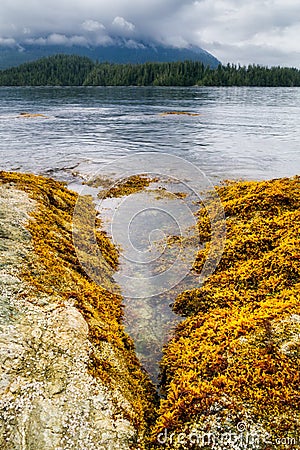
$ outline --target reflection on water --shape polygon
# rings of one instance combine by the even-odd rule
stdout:
[[[0,127],[2,168],[48,173],[64,179],[69,178],[69,169],[84,161],[87,166],[95,161],[104,162],[138,151],[165,152],[183,157],[196,164],[213,180],[242,177],[261,179],[292,175],[299,171],[300,88],[153,88],[149,87],[101,88],[0,88]],[[48,119],[35,118],[29,119],[16,118],[21,111],[37,112],[47,115]],[[200,116],[160,116],[162,112],[172,110],[190,111]]]

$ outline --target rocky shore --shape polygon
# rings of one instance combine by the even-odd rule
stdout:
[[[162,363],[162,378],[166,397],[161,403],[157,422],[153,434],[156,440],[160,432],[166,448],[199,448],[200,442],[204,448],[225,449],[290,449],[299,448],[300,440],[300,372],[300,177],[295,177],[261,182],[229,182],[216,188],[225,212],[227,232],[224,252],[217,268],[201,288],[183,292],[175,301],[174,310],[187,318],[177,327],[175,336],[166,346]],[[210,240],[210,222],[206,210],[199,210],[198,226],[201,240],[208,243],[199,253],[194,264],[194,270],[200,274],[209,250]]]
[[[154,390],[134,354],[132,341],[123,331],[121,297],[107,293],[81,273],[76,261],[76,255],[72,246],[72,212],[77,196],[66,190],[61,183],[30,175],[10,174],[1,172],[0,177],[0,249],[1,255],[0,350],[1,372],[0,397],[0,444],[3,449],[79,450],[143,448],[147,422],[154,404]],[[116,264],[114,250],[107,238],[100,233],[98,237],[101,246],[112,250],[107,260],[112,266]]]
[[[133,342],[124,331],[122,301],[117,289],[104,289],[103,283],[90,280],[83,269],[73,244],[74,228],[73,212],[79,198],[57,181],[33,175],[0,172],[0,358],[1,368],[0,391],[0,443],[3,450],[26,450],[189,449],[268,450],[299,448],[300,410],[299,379],[300,353],[300,177],[262,182],[227,183],[217,188],[226,214],[227,233],[225,249],[219,266],[201,288],[183,292],[175,301],[173,309],[185,318],[177,327],[175,335],[165,347],[161,368],[162,397],[158,403],[154,387],[136,357]],[[98,219],[90,230],[85,217],[93,208],[92,201],[87,197],[81,206],[83,214],[77,214],[76,232],[82,239],[80,259],[95,273],[94,280],[105,280],[108,286],[112,285],[111,273],[118,268],[118,253],[101,228]],[[200,274],[209,248],[210,226],[206,211],[201,209],[198,218],[199,233],[205,245],[198,255],[193,269]],[[98,260],[94,242],[105,260]]]

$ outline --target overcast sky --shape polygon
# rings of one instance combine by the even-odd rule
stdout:
[[[300,0],[120,0],[0,0],[0,48],[19,45],[20,51],[22,45],[36,42],[45,45],[57,44],[66,45],[86,45],[97,44],[106,45],[124,38],[129,46],[137,46],[140,40],[157,42],[180,47],[185,47],[192,44],[200,46],[211,53],[224,63],[231,62],[245,64],[251,63],[271,65],[294,66],[300,68]]]

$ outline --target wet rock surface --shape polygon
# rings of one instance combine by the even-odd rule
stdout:
[[[226,212],[227,230],[226,245],[219,266],[202,287],[183,292],[175,299],[174,309],[185,317],[163,349],[161,379],[162,397],[159,405],[151,389],[148,378],[137,360],[133,342],[124,331],[121,297],[89,279],[78,262],[72,243],[71,226],[76,195],[55,181],[29,175],[0,173],[0,366],[0,443],[3,449],[79,449],[154,449],[163,447],[169,449],[208,448],[237,450],[250,449],[258,450],[296,448],[299,442],[299,329],[300,321],[299,298],[299,177],[263,182],[247,182],[229,183],[218,190]],[[86,257],[91,269],[96,269],[99,262],[90,244],[86,218],[92,203],[79,208],[78,232],[82,239],[83,262]],[[105,260],[113,271],[118,267],[118,254],[103,232],[95,235]],[[154,318],[139,298],[135,304],[133,320],[142,314],[144,322],[137,330],[153,346],[152,331],[145,328],[146,321]],[[198,225],[204,242],[209,242],[210,228],[206,210],[199,210]],[[199,252],[193,269],[200,272],[210,246],[204,246]],[[104,264],[100,273],[106,275]]]
[[[0,251],[1,255],[0,278],[1,291],[0,302],[0,361],[1,369],[0,392],[0,442],[2,449],[37,449],[42,450],[93,449],[130,449],[137,438],[137,431],[127,418],[125,412],[130,410],[131,406],[118,389],[113,389],[91,375],[88,370],[91,353],[95,350],[89,339],[89,331],[87,323],[78,309],[70,302],[44,295],[28,296],[29,288],[20,278],[23,261],[33,257],[31,238],[24,225],[36,204],[26,193],[18,190],[13,186],[5,184],[0,187]]]

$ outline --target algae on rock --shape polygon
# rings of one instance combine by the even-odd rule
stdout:
[[[165,398],[161,403],[158,420],[153,430],[153,442],[157,442],[157,436],[168,430],[169,437],[173,432],[173,442],[166,440],[165,448],[199,448],[198,443],[207,443],[202,448],[229,449],[269,449],[298,448],[300,424],[300,397],[299,393],[300,377],[300,216],[300,176],[291,178],[259,182],[231,182],[217,188],[226,213],[227,233],[224,253],[216,270],[206,281],[202,287],[184,292],[175,300],[174,310],[187,317],[177,328],[174,338],[165,346],[162,364],[162,381]],[[203,208],[199,213],[198,226],[201,240],[208,243],[199,253],[194,265],[195,273],[200,273],[209,250],[210,226],[207,211]],[[181,432],[186,440],[186,446],[174,442]],[[188,435],[194,430],[193,443],[188,440]]]
[[[154,409],[154,389],[135,356],[132,342],[124,331],[122,323],[122,298],[117,294],[111,294],[88,279],[78,263],[72,241],[72,213],[77,197],[60,183],[37,176],[0,172],[0,245],[1,261],[0,274],[1,292],[0,315],[0,352],[1,366],[0,399],[0,444],[4,450],[30,449],[47,450],[119,449],[144,448],[145,432]],[[105,235],[100,231],[96,231],[98,241],[106,256],[106,260],[112,267],[117,265],[117,253]]]
[[[60,183],[40,177],[0,172],[0,251],[1,255],[0,354],[2,370],[0,384],[0,442],[4,450],[31,449],[48,450],[131,449],[156,448],[177,449],[209,448],[234,450],[298,448],[292,443],[299,442],[300,414],[299,378],[300,346],[300,268],[299,264],[300,190],[300,177],[262,182],[245,182],[229,183],[217,188],[226,213],[227,231],[225,251],[218,267],[201,288],[183,292],[174,303],[174,310],[187,318],[177,326],[175,335],[164,348],[161,379],[163,397],[154,427],[156,401],[153,388],[135,355],[133,343],[123,330],[122,298],[117,291],[107,290],[89,279],[78,260],[72,240],[72,215],[78,198]],[[89,237],[92,231],[105,261],[99,274],[112,284],[110,273],[118,267],[118,254],[96,220],[95,230],[87,230],[83,212],[77,231],[82,234],[81,259],[89,264],[89,269],[97,272],[97,254]],[[208,243],[198,253],[194,266],[195,272],[199,274],[209,251],[210,225],[206,211],[202,208],[199,212],[198,228],[202,241]],[[92,205],[88,197],[81,207],[91,210]],[[148,442],[146,430],[152,430],[152,445]]]

